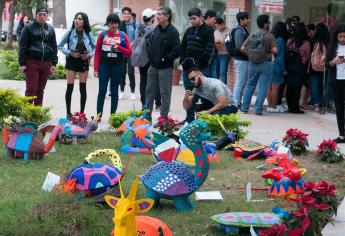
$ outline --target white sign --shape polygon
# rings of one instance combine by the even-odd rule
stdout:
[[[284,146],[279,146],[278,151],[277,149],[277,154],[288,154],[288,158],[291,160],[292,159],[292,155],[290,149]]]
[[[57,175],[51,172],[48,172],[47,176],[42,187],[43,190],[49,192],[51,192],[54,187],[60,182],[60,176]]]
[[[195,197],[197,201],[204,200],[223,200],[223,198],[220,192],[218,191],[211,191],[209,192],[195,192]]]

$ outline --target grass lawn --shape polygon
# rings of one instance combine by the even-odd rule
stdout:
[[[96,149],[111,148],[118,150],[120,140],[110,133],[98,133],[90,137],[87,143],[81,143],[77,145],[56,145],[57,152],[46,156],[42,161],[25,161],[18,159],[6,159],[4,145],[1,141],[0,148],[0,235],[95,235],[109,235],[113,227],[112,218],[114,214],[113,210],[104,205],[88,204],[77,200],[72,196],[65,194],[48,193],[41,190],[42,185],[48,171],[60,174],[82,163],[85,156]],[[150,211],[147,215],[159,218],[170,226],[176,236],[197,235],[223,235],[210,220],[210,216],[228,211],[271,211],[272,206],[278,205],[285,207],[292,207],[289,203],[280,200],[251,203],[245,202],[245,192],[235,187],[243,187],[250,181],[254,187],[266,187],[261,177],[262,171],[255,169],[263,160],[248,161],[240,159],[232,159],[232,152],[219,152],[221,164],[211,163],[208,178],[199,191],[220,190],[225,201],[203,202],[195,202],[193,194],[191,200],[196,204],[196,208],[189,212],[178,214],[169,201],[163,201],[161,206]],[[345,196],[345,163],[329,165],[321,163],[315,159],[312,152],[304,157],[300,157],[301,165],[309,170],[304,179],[316,181],[323,179],[331,183],[335,183],[339,188],[337,193],[339,200]],[[128,191],[135,175],[143,174],[150,166],[156,163],[152,156],[139,154],[131,156],[128,172],[123,181],[126,190]],[[256,190],[253,194],[254,199],[267,199],[265,192]],[[145,197],[145,190],[144,185],[140,185],[137,199]],[[123,164],[128,156],[122,154]]]

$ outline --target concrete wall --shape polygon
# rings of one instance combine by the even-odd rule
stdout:
[[[90,24],[99,23],[105,23],[106,18],[109,13],[109,0],[85,0],[81,1],[71,0],[66,0],[66,9],[67,27],[69,28],[72,24],[74,17],[74,15],[78,12],[82,11],[86,13],[87,14],[89,18]]]

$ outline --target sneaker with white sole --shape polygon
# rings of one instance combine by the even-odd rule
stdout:
[[[272,113],[280,113],[285,112],[283,109],[277,106],[276,108],[272,107],[267,107],[267,112]]]
[[[124,93],[120,92],[118,97],[120,101],[121,100],[124,99]]]
[[[281,104],[282,105],[277,105],[276,108],[277,108],[284,111],[284,112],[289,110],[288,109],[286,106],[285,106]]]
[[[130,98],[130,100],[136,100],[136,95],[133,93],[131,93]]]

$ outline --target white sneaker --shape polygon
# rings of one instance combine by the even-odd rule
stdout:
[[[284,112],[288,111],[288,108],[283,105],[277,105],[276,108],[283,111]]]
[[[120,101],[121,100],[124,99],[124,93],[120,92],[118,97]]]
[[[130,98],[130,100],[136,100],[136,95],[133,93],[131,93]]]
[[[267,112],[276,113],[281,113],[286,111],[282,110],[284,109],[278,108],[278,105],[276,108],[271,107],[267,107]]]

